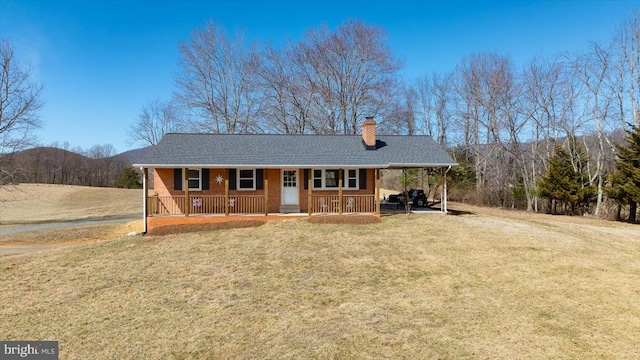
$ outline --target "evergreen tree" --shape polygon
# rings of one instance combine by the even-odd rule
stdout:
[[[476,177],[474,165],[475,163],[475,158],[471,155],[469,150],[462,147],[456,147],[451,151],[451,155],[459,165],[452,167],[449,176],[454,187],[463,190],[471,189],[475,187],[476,183]]]
[[[627,136],[626,138],[627,146],[616,145],[617,154],[616,165],[616,170],[608,177],[609,183],[606,192],[607,196],[615,200],[621,206],[629,206],[629,222],[636,222],[637,205],[640,200],[640,127],[632,126],[632,129],[627,131]]]
[[[142,188],[142,184],[140,182],[140,176],[133,167],[127,167],[122,170],[119,180],[114,185],[119,188],[134,189],[138,189]]]
[[[562,205],[565,213],[575,213],[579,210],[585,210],[593,200],[595,194],[595,190],[594,186],[589,184],[588,177],[586,174],[586,166],[588,158],[584,150],[578,147],[576,151],[579,160],[572,162],[572,157],[562,146],[556,145],[554,154],[549,160],[549,167],[547,172],[538,183],[538,190],[541,197],[548,199],[553,213],[557,213],[557,206],[558,202]]]
[[[400,182],[404,189],[412,188],[418,186],[420,169],[414,168],[404,169],[400,180]]]

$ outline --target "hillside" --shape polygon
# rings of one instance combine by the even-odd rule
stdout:
[[[119,157],[126,159],[129,164],[133,164],[140,163],[142,159],[151,148],[149,145],[148,147],[144,147],[127,151],[122,153],[118,154]]]
[[[15,183],[33,183],[96,186],[113,186],[124,168],[131,165],[133,161],[138,160],[144,153],[144,149],[139,149],[112,156],[105,156],[99,151],[94,151],[88,154],[83,154],[55,147],[36,147],[0,157],[0,163],[4,171],[0,174],[0,184]]]
[[[21,184],[0,187],[0,225],[23,223],[35,223],[45,221],[58,221],[82,219],[110,216],[131,216],[141,214],[142,190],[135,190],[108,188],[98,188],[79,186],[36,184]]]

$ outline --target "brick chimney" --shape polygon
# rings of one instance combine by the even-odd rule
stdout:
[[[366,118],[362,126],[362,136],[363,142],[368,150],[375,150],[376,146],[376,122],[373,117],[366,117]]]

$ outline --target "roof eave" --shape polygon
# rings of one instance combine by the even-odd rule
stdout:
[[[457,163],[453,162],[451,163],[392,163],[388,164],[388,168],[392,169],[411,168],[418,168],[441,167],[456,166],[459,164]]]
[[[338,167],[351,168],[385,168],[388,166],[384,164],[369,164],[365,165],[359,164],[271,164],[267,165],[263,164],[133,164],[132,167],[149,168],[184,168],[182,167],[221,169],[234,168],[251,168],[274,169],[279,169],[309,168],[334,168]]]

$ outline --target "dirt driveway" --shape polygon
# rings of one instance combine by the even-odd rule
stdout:
[[[89,226],[116,223],[120,223],[135,220],[135,217],[105,217],[103,218],[98,218],[83,220],[52,222],[41,223],[35,224],[13,225],[4,229],[0,229],[0,236],[6,235],[10,235],[25,232],[44,230],[57,229],[70,227]]]
[[[43,223],[35,224],[24,224],[7,226],[0,229],[0,256],[17,255],[32,252],[37,252],[86,243],[88,241],[98,241],[113,237],[123,236],[132,231],[136,231],[138,227],[132,228],[125,224],[137,220],[133,217],[105,217],[103,218]],[[61,229],[68,229],[68,231],[61,231]]]

